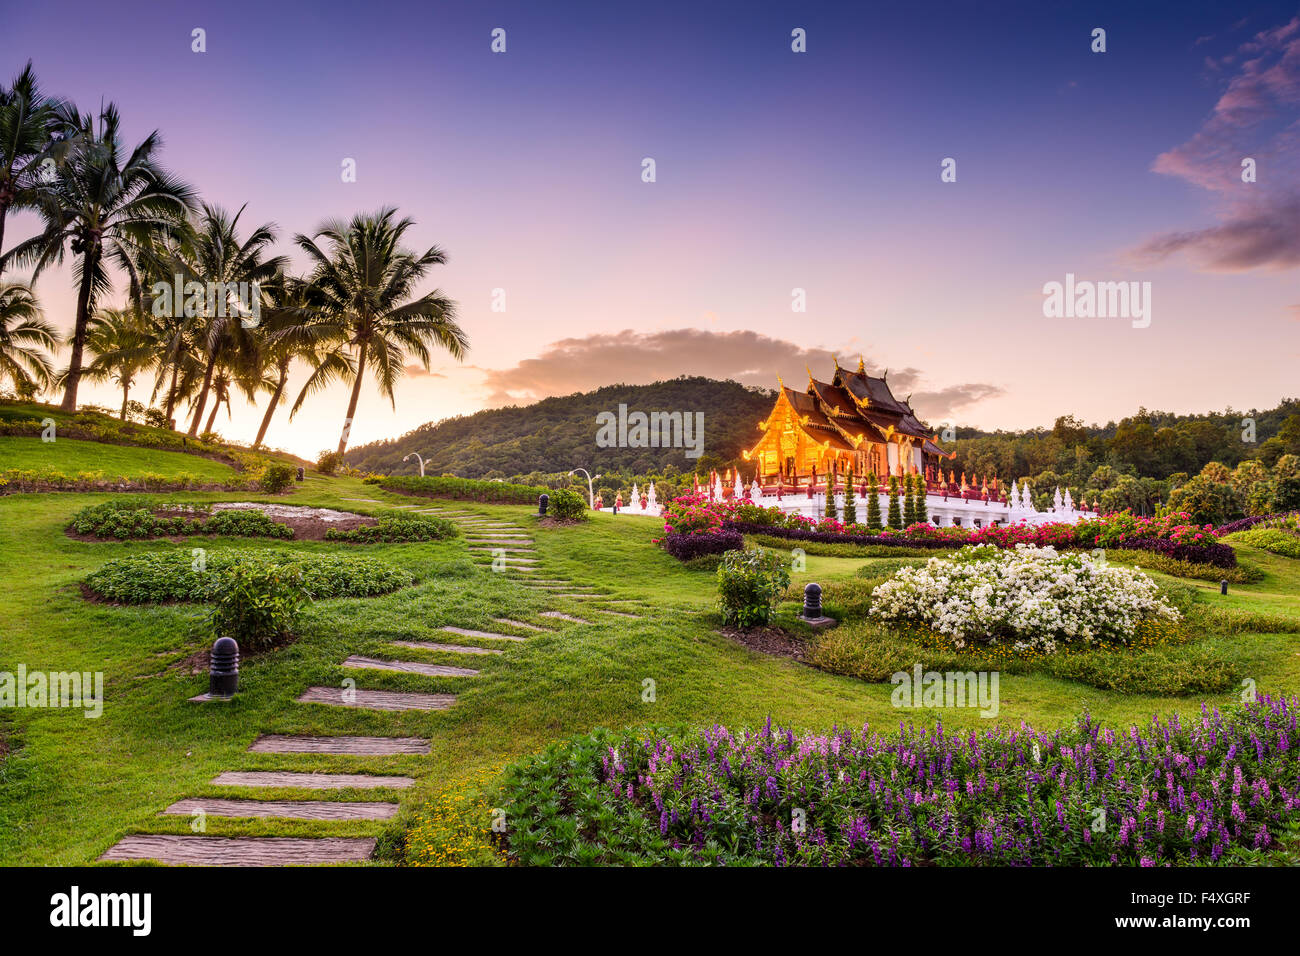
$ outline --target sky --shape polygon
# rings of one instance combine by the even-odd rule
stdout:
[[[1103,423],[1145,407],[1179,412],[1269,407],[1300,390],[1300,3],[526,3],[352,2],[175,4],[78,2],[7,5],[0,60],[7,81],[31,58],[45,87],[87,109],[115,101],[131,145],[158,129],[162,163],[211,202],[278,228],[277,251],[306,267],[291,239],[328,219],[392,205],[416,221],[409,244],[449,252],[426,283],[455,299],[471,348],[463,363],[438,354],[429,372],[414,364],[397,389],[395,409],[367,383],[351,433],[352,445],[399,435],[427,421],[601,386],[699,374],[770,387],[831,377],[832,358],[880,372],[933,423],[992,428],[1047,426],[1060,414]],[[1044,315],[1045,284],[1081,280],[1150,283],[1150,319]],[[338,385],[289,420],[287,404],[275,415],[267,443],[310,457],[337,442],[349,393]],[[75,302],[71,272],[48,270],[36,287],[50,322],[71,329]],[[263,412],[239,402],[216,426],[229,439],[251,441]],[[6,245],[35,233],[38,221],[11,214]],[[112,385],[87,387],[84,400],[118,406]],[[343,182],[343,160],[355,160],[356,182]],[[205,31],[206,52],[192,51],[194,29]],[[1245,158],[1254,159],[1255,182],[1241,181]],[[505,52],[491,50],[495,29],[505,30]],[[793,51],[793,30],[804,30],[806,52]],[[1095,29],[1105,30],[1105,52],[1093,52]],[[955,160],[955,182],[942,179],[945,159]],[[654,159],[654,182],[643,181],[644,159]]]

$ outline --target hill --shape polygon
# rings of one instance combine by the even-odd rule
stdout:
[[[758,438],[757,423],[768,415],[776,392],[702,377],[684,377],[647,385],[611,385],[589,392],[549,398],[528,406],[508,406],[426,424],[395,439],[358,446],[348,451],[347,464],[363,470],[391,474],[418,474],[416,461],[402,462],[403,457],[413,451],[425,456],[428,475],[448,473],[470,478],[501,477],[537,472],[556,473],[583,466],[593,471],[659,472],[670,465],[681,471],[734,459]],[[704,431],[703,456],[687,458],[682,448],[628,448],[596,446],[597,416],[604,411],[617,415],[620,403],[631,411],[703,413]]]

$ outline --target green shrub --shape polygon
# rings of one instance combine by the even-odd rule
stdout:
[[[1153,552],[1112,548],[1106,550],[1106,559],[1112,563],[1136,566],[1148,571],[1156,571],[1177,577],[1217,582],[1223,580],[1238,584],[1256,583],[1264,578],[1262,570],[1239,559],[1238,566],[1231,568],[1222,568],[1207,564],[1193,563]]]
[[[561,520],[588,520],[587,509],[587,502],[577,493],[569,489],[560,489],[550,493],[549,509],[555,518]]]
[[[316,464],[316,470],[323,475],[333,475],[336,471],[343,461],[343,456],[336,451],[324,450],[319,455]]]
[[[414,583],[414,577],[410,572],[375,559],[347,555],[294,551],[252,550],[225,548],[195,555],[188,547],[121,558],[110,561],[84,579],[87,588],[96,595],[111,601],[127,604],[174,602],[208,602],[220,595],[231,568],[238,562],[271,566],[295,566],[301,569],[306,593],[314,600],[351,597],[365,597],[388,593]]]
[[[269,565],[257,562],[237,561],[226,573],[223,587],[216,600],[211,617],[212,627],[216,637],[232,637],[245,650],[265,649],[285,643],[292,635],[304,604],[308,599],[301,565]]]
[[[282,523],[274,521],[262,511],[254,509],[223,509],[215,512],[198,530],[204,534],[249,537],[269,537],[289,539],[294,537],[293,529]]]
[[[449,520],[430,516],[414,515],[397,512],[378,516],[376,525],[359,527],[347,530],[329,528],[324,536],[326,540],[356,543],[403,542],[440,540],[456,536],[459,530]]]
[[[1300,559],[1300,537],[1277,528],[1256,528],[1234,534],[1233,540],[1285,557]]]
[[[267,461],[263,467],[258,480],[261,487],[267,494],[279,494],[291,485],[295,476],[295,469],[285,463],[273,461]]]
[[[745,628],[766,624],[790,581],[786,558],[781,554],[771,551],[746,549],[725,552],[717,571],[721,608],[725,623]]]
[[[420,496],[497,503],[536,504],[540,494],[552,492],[546,487],[521,485],[502,482],[467,479],[450,476],[416,476],[404,475],[383,477],[378,483],[382,488],[398,493]]]

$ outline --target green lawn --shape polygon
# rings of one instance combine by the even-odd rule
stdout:
[[[109,478],[137,478],[148,473],[170,477],[187,474],[217,481],[232,478],[237,473],[230,465],[202,456],[147,448],[62,438],[46,443],[38,437],[0,436],[0,469],[32,469],[49,468],[71,475],[81,471],[99,471]]]
[[[160,817],[159,810],[181,798],[249,796],[207,783],[220,771],[266,769],[409,774],[418,784],[405,791],[331,791],[338,799],[400,799],[403,811],[391,821],[358,823],[207,819],[209,835],[379,835],[378,864],[395,862],[405,827],[424,798],[447,782],[501,764],[563,736],[602,726],[719,722],[755,725],[767,718],[808,729],[869,722],[883,730],[899,723],[888,685],[868,684],[752,652],[717,634],[713,574],[686,569],[649,543],[659,526],[650,519],[598,514],[585,524],[540,530],[530,515],[536,508],[405,499],[353,480],[310,476],[285,502],[364,510],[378,506],[351,498],[377,499],[385,505],[438,504],[513,520],[533,530],[543,575],[596,586],[613,598],[631,598],[639,619],[604,617],[573,601],[533,592],[471,560],[464,541],[367,546],[240,539],[231,546],[349,551],[393,560],[421,578],[417,585],[380,598],[324,602],[309,608],[302,637],[287,648],[244,663],[240,696],[228,704],[195,706],[186,699],[206,689],[206,679],[177,665],[210,642],[199,605],[124,608],[85,602],[77,583],[109,558],[194,543],[75,541],[62,532],[73,512],[104,495],[60,494],[0,496],[0,671],[103,670],[107,698],[102,719],[56,709],[0,711],[0,733],[10,752],[0,765],[0,864],[85,864],[128,832],[189,832],[189,817]],[[1050,728],[1070,720],[1085,706],[1105,722],[1120,725],[1170,711],[1193,714],[1202,699],[1125,696],[1066,681],[1033,675],[1003,677],[1000,721]],[[433,740],[430,756],[371,757],[248,754],[252,739],[264,732],[425,736]],[[444,712],[377,712],[296,704],[295,698],[307,685],[336,685],[354,676],[358,687],[459,693],[458,704]],[[491,657],[393,649],[391,639],[429,639],[444,625],[500,631],[496,616],[554,628]],[[1207,598],[1300,616],[1300,563],[1254,552],[1267,577],[1222,599],[1207,585]],[[1300,636],[1240,635],[1261,692],[1294,691],[1300,684]],[[348,654],[395,657],[481,668],[478,678],[436,678],[340,668]],[[795,583],[852,578],[867,559],[810,556]],[[112,455],[138,453],[158,471],[160,453],[99,445],[92,466],[110,472]],[[164,497],[178,501],[242,500],[258,495],[178,493]],[[942,720],[952,726],[980,726],[976,710],[946,710]],[[594,622],[568,625],[538,614],[554,608]],[[305,791],[257,791],[264,799],[321,796]],[[655,681],[655,702],[641,700],[645,679]],[[69,455],[74,442],[38,447]],[[175,454],[189,471],[204,460]],[[906,717],[921,723],[934,717],[918,710]],[[1225,705],[1236,698],[1227,692],[1211,702]]]

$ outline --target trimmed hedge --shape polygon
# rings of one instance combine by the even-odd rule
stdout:
[[[541,494],[553,494],[553,490],[545,487],[523,485],[501,482],[466,479],[448,476],[387,476],[376,482],[383,489],[397,493],[416,496],[495,503],[536,504]]]
[[[854,535],[789,528],[761,524],[726,521],[723,528],[745,534],[761,535],[792,540],[832,544],[915,548],[925,550],[950,550],[961,546],[961,542],[942,538],[905,538],[897,536]]]
[[[1228,545],[1221,544],[1199,545],[1182,545],[1166,539],[1133,539],[1111,546],[1123,550],[1136,550],[1147,551],[1177,560],[1228,569],[1236,567],[1237,559],[1235,551]]]
[[[744,546],[743,536],[738,531],[724,531],[708,534],[669,534],[663,540],[663,546],[668,553],[679,560],[684,562],[708,555],[719,555],[732,550],[743,550]]]
[[[331,528],[325,532],[325,540],[355,543],[399,542],[429,541],[446,539],[458,535],[458,528],[448,520],[431,516],[396,514],[379,515],[376,525],[359,527],[347,530]]]

